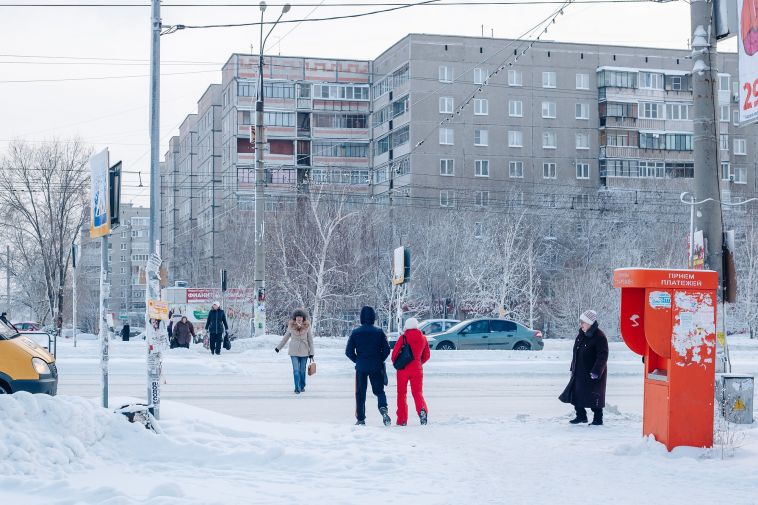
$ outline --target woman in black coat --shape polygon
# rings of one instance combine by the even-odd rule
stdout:
[[[608,343],[605,334],[599,329],[596,311],[588,310],[580,315],[580,329],[573,348],[573,357],[570,370],[572,375],[568,385],[559,398],[564,402],[573,404],[576,411],[576,417],[569,422],[575,424],[588,422],[586,408],[591,408],[594,415],[591,425],[603,425],[603,409],[605,405],[606,381],[607,377]]]

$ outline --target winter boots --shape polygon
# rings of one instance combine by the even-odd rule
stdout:
[[[427,425],[428,420],[428,416],[426,410],[422,408],[419,414],[420,420],[420,424],[423,425]]]
[[[392,422],[391,419],[388,414],[388,409],[387,407],[383,407],[379,409],[383,419],[383,422],[384,426],[390,426]]]
[[[365,420],[359,420],[354,424],[357,426],[362,425],[366,425]]]
[[[603,425],[603,409],[599,408],[595,409],[595,408],[592,409],[593,413],[593,420],[590,424],[592,425],[599,426]]]
[[[575,419],[569,420],[570,424],[578,424],[587,423],[588,421],[586,410],[582,408],[575,407],[576,415]]]
[[[586,411],[584,408],[575,408],[576,412],[576,416],[574,419],[570,420],[570,424],[577,424],[588,423],[588,419]],[[595,426],[599,426],[603,425],[603,408],[592,408],[593,415],[593,419],[590,424]]]

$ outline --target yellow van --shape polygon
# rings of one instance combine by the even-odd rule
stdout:
[[[0,394],[10,394],[22,391],[55,395],[57,391],[58,375],[53,356],[31,339],[20,334],[4,324],[0,322]]]

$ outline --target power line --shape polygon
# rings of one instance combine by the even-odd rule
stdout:
[[[44,8],[141,8],[150,7],[150,4],[98,3],[2,3],[0,8],[6,7],[21,8],[27,7]],[[503,0],[501,1],[476,1],[466,2],[462,1],[440,2],[434,6],[528,6],[553,5],[564,3],[560,0]],[[325,4],[307,3],[292,5],[292,7],[325,7],[329,8],[346,7],[406,7],[415,5],[408,3],[369,2],[365,3],[333,3]],[[161,8],[259,8],[259,3],[226,3],[222,4],[202,3],[176,3],[170,4],[162,3]],[[577,4],[590,4],[661,3],[657,0],[577,0]],[[268,7],[284,7],[284,3],[271,3]],[[676,1],[687,1],[685,0],[672,0]],[[414,4],[418,5],[428,5],[426,4]]]
[[[151,76],[148,74],[142,74],[138,75],[101,76],[92,77],[72,78],[37,79],[15,80],[0,80],[0,84],[23,83],[63,82],[82,81],[107,80],[118,79],[143,78]],[[175,72],[171,73],[162,73],[161,77],[167,76],[186,75],[193,74],[214,73],[219,71],[217,70],[203,70],[201,71]]]

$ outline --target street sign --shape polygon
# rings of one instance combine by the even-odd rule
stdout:
[[[742,126],[753,123],[758,122],[758,0],[741,0],[741,4],[738,10],[740,30],[738,40],[739,82],[739,119]]]
[[[91,182],[90,209],[90,234],[93,238],[106,236],[111,232],[109,194],[109,153],[107,148],[102,151],[94,155],[90,159]]]

